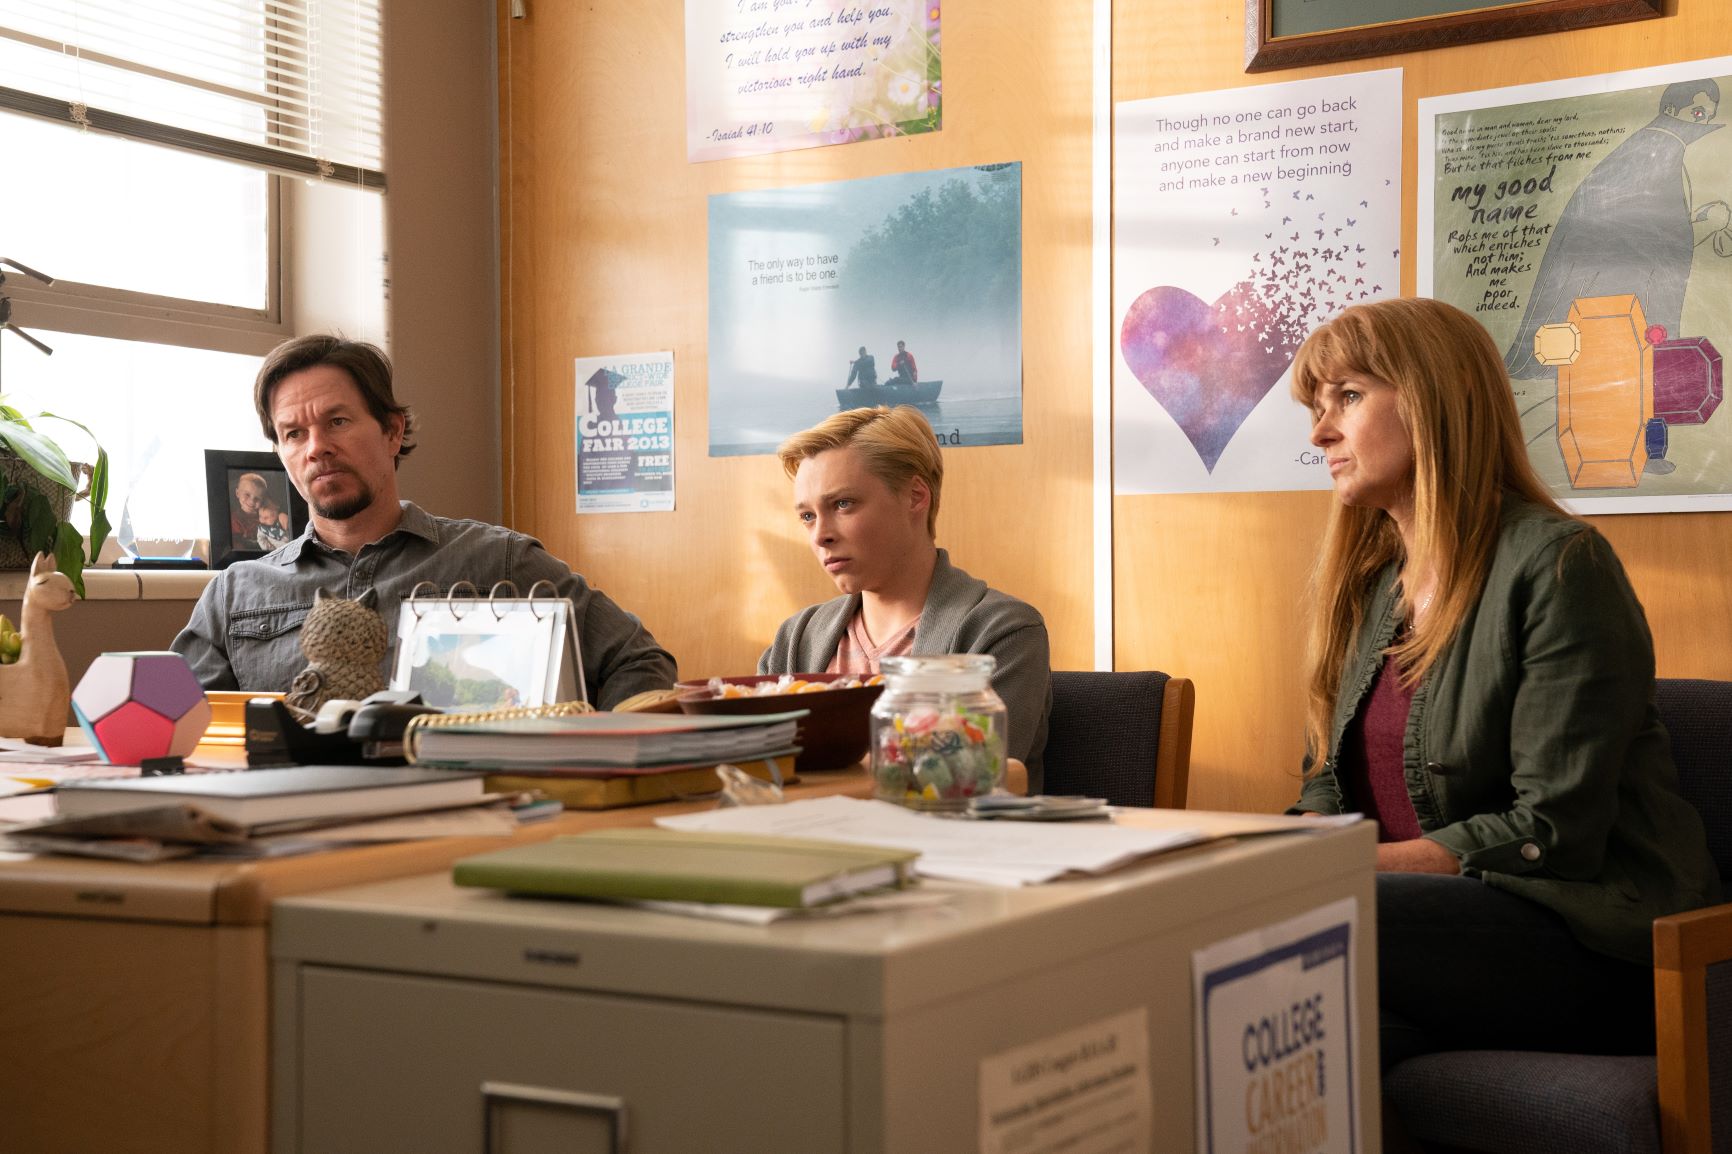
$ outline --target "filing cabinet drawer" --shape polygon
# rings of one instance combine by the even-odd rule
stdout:
[[[423,1154],[520,1154],[613,1150],[617,1126],[625,1126],[632,1154],[675,1154],[687,1151],[843,1150],[844,1146],[845,1026],[841,1018],[304,965],[299,971],[298,1128],[304,1154],[413,1150]]]

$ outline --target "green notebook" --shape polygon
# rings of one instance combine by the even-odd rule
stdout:
[[[456,884],[500,889],[526,894],[594,899],[684,901],[797,908],[819,905],[861,892],[908,884],[917,851],[755,835],[678,831],[649,828],[596,831],[463,859],[455,863],[452,875]]]

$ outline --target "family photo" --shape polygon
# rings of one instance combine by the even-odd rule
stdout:
[[[263,556],[289,543],[305,529],[308,517],[305,501],[290,483],[288,475],[275,453],[206,450],[206,483],[210,517],[210,557],[213,568],[225,568],[235,560]]]

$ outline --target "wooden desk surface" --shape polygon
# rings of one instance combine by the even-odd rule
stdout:
[[[143,864],[41,854],[0,862],[0,912],[207,925],[261,925],[268,921],[271,902],[279,898],[335,887],[442,869],[458,858],[518,844],[596,829],[646,825],[661,816],[712,808],[713,798],[595,811],[567,811],[551,819],[526,825],[508,837],[442,838],[386,843],[276,859],[243,862],[185,860]],[[870,779],[863,766],[845,770],[807,774],[787,789],[790,799],[835,795],[870,796]]]

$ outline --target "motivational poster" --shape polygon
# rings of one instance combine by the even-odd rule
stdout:
[[[1508,371],[1531,462],[1554,495],[1576,513],[1732,509],[1732,416],[1722,415],[1724,353],[1732,350],[1732,138],[1719,102],[1732,79],[1732,57],[1627,72],[1420,100],[1419,290],[1472,312],[1487,327]]]
[[[665,511],[674,509],[673,358],[671,351],[606,357],[581,357],[575,359],[577,498],[577,513]]]
[[[1289,366],[1308,332],[1351,304],[1399,295],[1401,73],[1387,70],[1121,103],[1115,117],[1114,379],[1114,491],[1130,493],[1319,489],[1331,484],[1323,456],[1309,441],[1310,418],[1289,396]]]
[[[1013,162],[882,176],[852,181],[714,195],[709,198],[709,452],[713,456],[773,453],[781,441],[839,411],[878,405],[916,405],[946,448],[1021,443],[1021,164]]]
[[[940,0],[692,0],[686,4],[687,119],[689,161],[700,161],[935,131],[941,128]]]
[[[1193,972],[1196,1015],[1197,1150],[1202,1154],[1351,1154],[1361,1149],[1356,1093],[1358,1003],[1353,969],[1357,930],[1357,903],[1350,897],[1279,924],[1224,941],[1193,953]]]

